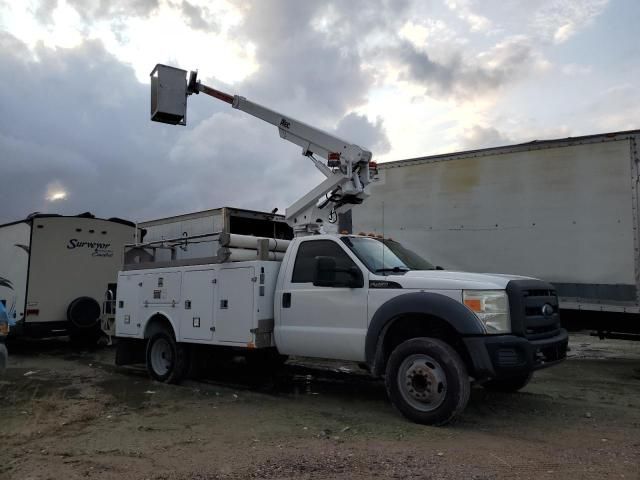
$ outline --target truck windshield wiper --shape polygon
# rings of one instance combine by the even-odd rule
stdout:
[[[396,266],[392,268],[380,268],[375,270],[376,273],[381,272],[406,272],[410,270],[409,268],[405,268]]]

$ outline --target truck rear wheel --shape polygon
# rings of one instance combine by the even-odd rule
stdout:
[[[188,348],[183,344],[177,342],[171,333],[164,331],[160,331],[151,336],[147,344],[146,353],[146,366],[149,373],[152,378],[158,381],[166,383],[179,383],[187,374],[189,367],[189,355]]]
[[[483,384],[484,388],[492,391],[505,392],[515,392],[525,387],[533,377],[533,372],[529,372],[518,376],[501,379],[497,379],[491,380]]]
[[[446,343],[436,339],[423,337],[408,340],[400,344],[393,350],[386,367],[385,383],[389,397],[394,406],[407,418],[417,423],[433,425],[443,425],[452,421],[466,406],[470,393],[470,383],[466,368],[458,353]]]

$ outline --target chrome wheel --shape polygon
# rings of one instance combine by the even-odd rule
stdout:
[[[154,372],[157,375],[161,377],[169,373],[173,367],[174,357],[172,348],[170,342],[164,338],[157,338],[151,346],[150,356],[151,366]]]
[[[404,359],[399,368],[397,379],[399,391],[403,398],[409,405],[417,410],[424,412],[428,412],[436,409],[444,402],[447,391],[447,381],[445,372],[441,365],[429,355],[423,354],[413,354]]]

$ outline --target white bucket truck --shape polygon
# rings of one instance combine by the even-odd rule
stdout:
[[[239,97],[228,95],[201,84],[185,71],[158,64],[152,73],[152,120],[184,125],[188,94],[203,92],[276,126],[282,138],[297,144],[328,179],[286,210],[284,221],[291,226],[291,240],[247,231],[240,235],[223,226],[197,235],[180,235],[133,247],[128,258],[138,261],[119,273],[115,331],[119,339],[118,364],[129,363],[143,351],[150,376],[162,382],[178,382],[188,371],[193,344],[236,350],[239,354],[260,351],[275,358],[288,355],[347,360],[364,363],[374,376],[383,377],[391,402],[408,418],[416,422],[439,425],[447,423],[463,410],[469,398],[470,378],[491,388],[515,391],[527,383],[536,369],[554,365],[566,358],[567,332],[560,327],[557,294],[550,284],[527,277],[442,271],[392,240],[364,236],[326,233],[338,214],[367,199],[367,185],[374,180],[376,167],[366,150]],[[202,242],[210,242],[210,253],[199,259],[181,253]],[[171,252],[160,262],[154,262],[162,249]],[[283,220],[272,215],[274,225]],[[314,154],[327,160],[324,164]]]

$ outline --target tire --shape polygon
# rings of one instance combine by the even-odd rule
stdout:
[[[529,372],[522,375],[501,379],[497,379],[491,380],[483,384],[484,388],[491,391],[514,393],[520,390],[528,384],[533,377],[533,372]]]
[[[99,303],[95,299],[85,296],[77,298],[70,303],[67,310],[67,319],[71,324],[73,330],[89,330],[97,328],[99,329],[99,325],[101,313],[101,308]]]
[[[162,382],[176,384],[181,382],[185,377],[189,370],[189,351],[186,345],[176,342],[173,334],[166,331],[160,331],[151,336],[147,344],[146,353],[146,364],[147,370],[153,379]]]
[[[386,367],[385,384],[390,401],[406,418],[417,423],[438,426],[450,423],[466,406],[470,393],[470,384],[468,374],[464,363],[456,351],[443,341],[431,338],[422,337],[408,340],[397,346],[391,354]]]

